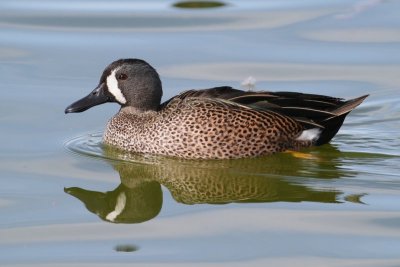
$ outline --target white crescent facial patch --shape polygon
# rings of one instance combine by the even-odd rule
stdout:
[[[118,86],[118,81],[115,75],[119,68],[115,69],[111,72],[111,74],[106,78],[107,87],[109,91],[115,98],[120,104],[124,104],[127,102],[121,90]]]

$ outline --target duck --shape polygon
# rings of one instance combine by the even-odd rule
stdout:
[[[186,159],[231,159],[263,156],[286,151],[296,151],[313,146],[321,146],[331,141],[341,127],[347,115],[364,101],[367,95],[348,100],[324,95],[294,92],[246,91],[226,86],[215,87],[206,89],[189,89],[161,103],[163,93],[161,80],[156,70],[146,60],[134,59],[118,59],[106,67],[96,88],[86,96],[65,108],[65,113],[78,113],[103,103],[112,102],[120,105],[119,112],[108,121],[103,137],[104,145],[132,153],[168,156]]]

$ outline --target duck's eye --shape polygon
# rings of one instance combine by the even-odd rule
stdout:
[[[117,76],[118,81],[119,80],[125,80],[129,77],[125,74],[123,73],[119,74]]]

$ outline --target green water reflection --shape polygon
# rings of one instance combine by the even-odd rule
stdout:
[[[139,223],[150,220],[158,215],[162,207],[163,197],[162,186],[168,189],[172,196],[177,202],[190,205],[195,204],[261,203],[266,202],[299,202],[304,201],[326,203],[339,203],[346,201],[361,203],[360,198],[363,194],[340,197],[344,193],[335,189],[312,185],[317,180],[337,179],[357,175],[353,172],[340,168],[340,152],[332,146],[325,146],[323,150],[318,150],[308,158],[285,153],[268,157],[248,159],[228,160],[194,161],[160,157],[130,155],[108,147],[104,147],[104,157],[112,160],[108,161],[119,174],[121,182],[114,190],[106,192],[97,192],[76,187],[66,188],[65,192],[81,200],[89,211],[97,215],[103,220],[116,223]]]

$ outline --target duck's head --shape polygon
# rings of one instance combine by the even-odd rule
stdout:
[[[72,104],[65,109],[65,113],[71,113],[82,112],[94,106],[109,102],[115,102],[119,104],[123,107],[132,107],[137,110],[144,111],[153,110],[157,110],[160,104],[162,93],[162,88],[160,79],[155,69],[146,62],[139,59],[121,59],[112,63],[104,70],[97,87],[88,95]]]

